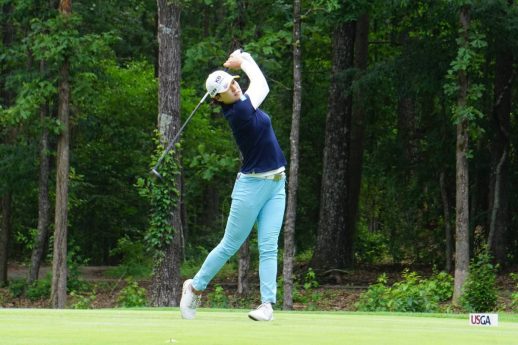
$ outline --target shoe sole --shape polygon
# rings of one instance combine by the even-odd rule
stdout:
[[[267,320],[263,320],[257,319],[250,315],[248,315],[249,318],[254,321],[273,321],[273,316],[271,319]]]

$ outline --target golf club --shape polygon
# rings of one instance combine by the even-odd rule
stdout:
[[[150,173],[159,178],[162,179],[162,176],[158,173],[157,169],[167,154],[171,149],[176,142],[183,131],[185,127],[197,110],[205,100],[209,94],[208,91],[199,102],[187,119],[181,127],[178,132],[168,145],[160,157],[155,165],[151,170]],[[240,48],[235,50],[232,54],[238,54],[242,53],[242,49]],[[224,68],[225,73],[229,68]]]
[[[175,136],[169,143],[167,147],[162,154],[155,165],[151,170],[150,173],[159,178],[160,179],[162,179],[162,176],[158,173],[157,169],[165,157],[172,148],[180,136],[187,124],[198,109],[205,100],[209,94],[208,91],[199,102],[192,112],[181,127]]]

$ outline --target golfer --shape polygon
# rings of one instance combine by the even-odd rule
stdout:
[[[236,179],[232,194],[232,201],[224,235],[220,243],[210,252],[197,274],[184,282],[180,307],[182,317],[186,319],[195,319],[197,306],[202,292],[230,257],[234,255],[249,235],[256,222],[258,231],[260,291],[262,304],[247,315],[252,319],[258,321],[269,321],[273,319],[272,304],[276,303],[276,289],[278,239],[283,220],[285,205],[285,169],[286,161],[272,127],[270,117],[259,108],[269,92],[267,81],[251,55],[245,52],[235,51],[223,65],[231,70],[244,70],[250,81],[249,87],[244,94],[237,81],[238,76],[233,76],[224,71],[219,70],[210,74],[206,81],[206,89],[215,102],[221,105],[224,115],[230,126],[243,158],[241,167]]]

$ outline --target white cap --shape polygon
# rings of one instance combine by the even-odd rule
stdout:
[[[214,72],[209,75],[206,81],[206,88],[210,96],[213,97],[217,94],[224,92],[229,89],[230,86],[233,79],[239,78],[239,76],[233,76],[228,73],[224,71],[219,70]]]

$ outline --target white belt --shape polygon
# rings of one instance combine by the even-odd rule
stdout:
[[[269,175],[261,177],[256,177],[258,178],[267,179],[271,180],[278,181],[282,180],[286,176],[285,172],[281,172],[276,174],[270,175]]]
[[[240,175],[250,177],[261,179],[266,179],[270,180],[279,181],[285,178],[286,176],[285,172],[284,171],[274,174],[262,176],[260,175],[258,176],[254,174],[244,174],[242,173],[238,174],[238,179]]]

